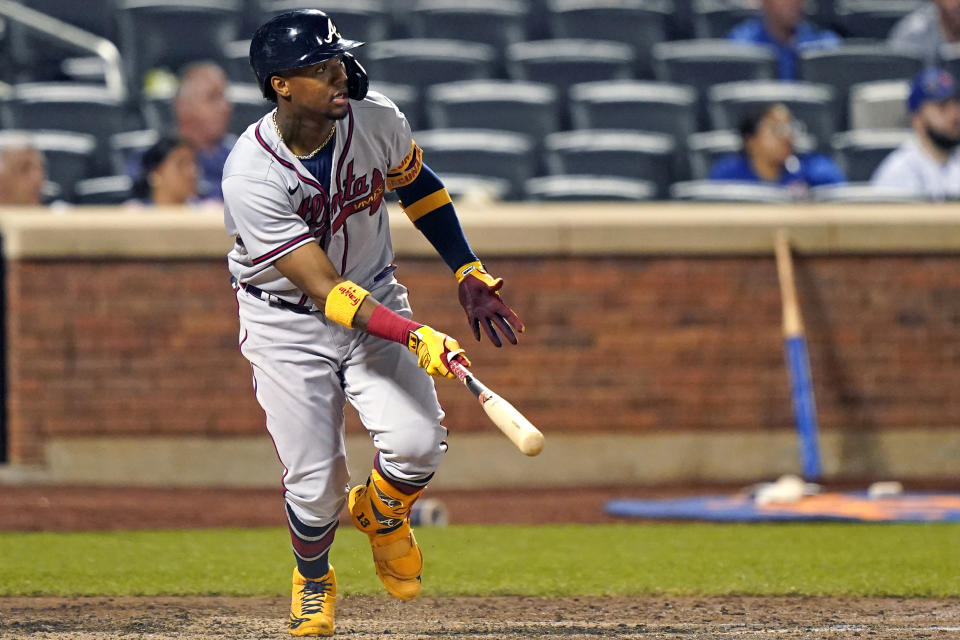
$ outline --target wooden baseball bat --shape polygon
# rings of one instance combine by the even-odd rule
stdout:
[[[781,295],[785,355],[790,381],[795,423],[800,442],[801,460],[804,478],[817,481],[821,475],[821,467],[816,408],[808,350],[796,289],[788,235],[785,229],[779,229],[775,237],[775,252]]]
[[[489,389],[481,382],[457,359],[452,359],[449,364],[451,370],[455,375],[478,399],[482,408],[490,419],[522,453],[528,456],[537,456],[542,450],[546,441],[543,434],[524,416],[514,407],[500,396]]]

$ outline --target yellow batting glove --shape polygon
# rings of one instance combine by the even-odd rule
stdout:
[[[418,356],[418,365],[426,371],[430,376],[453,378],[455,377],[448,367],[450,358],[459,357],[463,362],[465,366],[470,366],[470,362],[465,355],[457,340],[428,326],[424,325],[408,334],[408,348]]]

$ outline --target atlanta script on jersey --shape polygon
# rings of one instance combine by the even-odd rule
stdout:
[[[421,172],[421,150],[414,144],[407,119],[388,98],[373,91],[362,101],[351,101],[347,116],[336,127],[330,180],[315,178],[282,142],[272,123],[272,112],[249,127],[239,139],[224,166],[225,227],[238,240],[228,257],[230,273],[241,283],[253,285],[292,303],[305,304],[308,298],[273,266],[273,261],[308,242],[318,242],[343,277],[368,288],[375,277],[394,260],[384,197],[386,190],[409,184]]]

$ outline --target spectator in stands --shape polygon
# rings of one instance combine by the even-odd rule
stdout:
[[[908,110],[911,115],[911,125],[914,135],[884,159],[873,174],[871,181],[873,185],[903,189],[920,198],[937,201],[960,199],[960,95],[955,77],[943,69],[932,67],[921,72],[914,78],[908,98]]]
[[[221,186],[223,166],[236,140],[228,131],[232,113],[232,106],[227,97],[227,78],[221,67],[212,62],[197,62],[187,66],[181,73],[177,92],[172,103],[177,136],[190,143],[195,150],[200,169],[197,190],[199,197],[222,201],[222,190]],[[142,174],[141,157],[134,156],[127,162],[127,173],[135,180]]]
[[[960,0],[931,0],[927,4],[914,10],[896,23],[888,36],[888,43],[895,50],[922,57],[927,65],[936,65],[940,60],[941,45],[960,42]]]
[[[198,192],[201,197],[222,200],[221,182],[224,163],[235,142],[235,137],[228,133],[232,112],[232,106],[227,97],[227,79],[223,70],[216,63],[200,62],[185,67],[173,105],[177,126],[177,134],[194,147],[201,170]]]
[[[190,143],[182,139],[174,137],[164,137],[146,151],[142,159],[142,171],[134,183],[133,194],[135,199],[131,204],[154,206],[180,206],[198,203],[197,190],[198,165],[196,152]]]
[[[763,183],[789,188],[799,198],[806,197],[809,187],[846,182],[843,172],[830,157],[822,154],[796,154],[794,148],[794,137],[798,126],[788,108],[784,104],[775,103],[758,107],[745,115],[740,125],[743,147],[741,152],[718,159],[711,169],[709,179],[716,180]]]
[[[740,42],[769,46],[776,53],[778,64],[778,77],[782,80],[798,80],[798,55],[800,51],[812,49],[833,48],[840,45],[842,41],[841,37],[833,31],[820,29],[810,22],[804,19],[805,0],[760,0],[763,16],[749,19],[738,25],[729,33],[728,38]]]
[[[42,190],[46,177],[46,165],[43,153],[25,142],[0,149],[0,205],[27,206],[36,206],[44,204]]]

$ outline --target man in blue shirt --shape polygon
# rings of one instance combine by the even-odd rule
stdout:
[[[172,104],[176,131],[171,133],[189,143],[195,152],[199,170],[197,192],[200,199],[223,200],[221,184],[224,164],[237,138],[229,132],[232,110],[232,105],[227,95],[228,80],[222,68],[212,62],[201,61],[187,65],[181,74],[178,90]],[[136,180],[142,173],[142,156],[131,157],[127,163],[127,173]]]
[[[180,86],[173,105],[179,136],[191,143],[196,151],[200,172],[198,184],[198,194],[204,198],[222,200],[221,182],[224,164],[236,140],[229,130],[232,111],[232,105],[227,96],[228,81],[224,72],[218,65],[208,62],[199,62],[190,65],[182,72]]]
[[[764,16],[747,20],[737,26],[729,33],[728,38],[735,41],[768,46],[775,52],[778,62],[778,77],[782,80],[798,80],[798,54],[802,50],[835,48],[842,43],[842,38],[833,31],[820,29],[808,21],[804,20],[804,0],[762,0],[761,6]]]
[[[805,197],[809,188],[846,182],[844,174],[829,156],[821,154],[796,154],[794,150],[794,133],[796,126],[788,108],[781,104],[765,105],[746,115],[740,125],[740,131],[743,141],[743,152],[720,158],[712,167],[709,178],[715,180],[763,183],[785,187],[799,198]]]

